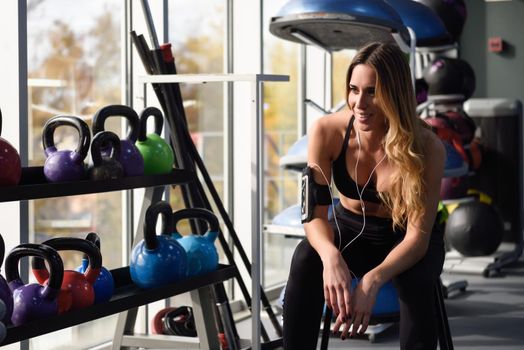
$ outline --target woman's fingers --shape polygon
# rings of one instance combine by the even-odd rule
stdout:
[[[330,301],[334,314],[338,316],[340,312],[340,310],[337,298],[338,298],[336,288],[333,286],[332,286],[329,291],[330,297]]]
[[[362,325],[360,330],[359,333],[360,335],[364,334],[367,329],[367,328],[369,324],[370,319],[370,315],[368,314],[366,314],[363,319]]]
[[[352,303],[352,299],[351,292],[349,288],[345,288],[344,291],[344,297],[346,312],[347,318],[349,318],[353,313]]]
[[[356,335],[359,329],[362,324],[363,319],[365,316],[363,313],[359,312],[357,312],[353,320],[352,325],[353,326],[351,330],[350,336],[353,337]]]
[[[339,311],[339,315],[340,315],[342,319],[346,319],[348,314],[346,305],[347,305],[346,301],[345,300],[346,292],[343,287],[340,287],[337,291],[337,299]]]
[[[343,328],[340,337],[343,340],[345,340],[347,337],[349,329],[350,329],[351,321],[349,318],[343,325]]]
[[[343,326],[344,322],[344,321],[340,315],[336,318],[336,319],[335,323],[333,327],[333,334],[335,334],[340,331],[339,330],[342,324]]]

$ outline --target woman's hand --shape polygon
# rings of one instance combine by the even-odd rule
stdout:
[[[380,287],[380,286],[368,272],[357,285],[352,294],[352,310],[351,317],[344,319],[339,313],[334,326],[334,333],[337,333],[342,325],[344,324],[341,335],[341,339],[345,339],[347,336],[350,328],[352,325],[350,337],[354,337],[357,333],[362,334],[366,331],[369,324],[371,313],[376,300],[376,296]]]
[[[323,260],[324,266],[323,274],[324,288],[324,295],[327,306],[332,309],[335,315],[344,319],[348,317],[352,313],[351,308],[351,293],[349,288],[351,279],[348,267],[338,250],[327,259]]]

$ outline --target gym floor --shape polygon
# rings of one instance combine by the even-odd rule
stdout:
[[[467,280],[468,285],[465,292],[452,294],[445,301],[455,349],[466,350],[472,349],[522,350],[524,345],[524,257],[521,257],[518,263],[513,266],[505,268],[499,276],[495,277],[485,278],[478,274],[460,274],[443,272],[442,279],[449,282]],[[355,339],[347,339],[343,341],[336,337],[332,336],[329,342],[329,349],[398,349],[398,326],[395,325],[376,335],[373,343],[366,337]],[[250,338],[251,323],[249,318],[236,325],[242,338]],[[268,333],[273,330],[269,320],[262,316],[263,322]],[[317,346],[320,347],[320,338]]]

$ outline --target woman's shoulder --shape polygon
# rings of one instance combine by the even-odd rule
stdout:
[[[347,127],[349,120],[349,115],[347,111],[341,111],[331,114],[325,115],[319,118],[312,123],[309,133],[313,135],[320,133],[324,137],[334,137],[338,135],[343,135]]]
[[[426,128],[422,128],[422,138],[425,144],[424,146],[426,155],[431,155],[431,158],[435,159],[436,158],[444,158],[445,160],[446,155],[446,151],[441,139],[431,130]]]
[[[344,135],[349,121],[349,114],[346,109],[345,113],[341,112],[326,115],[319,118],[313,122],[308,132],[308,136],[312,147],[315,148],[322,149],[324,155],[331,159],[339,152],[344,139]]]

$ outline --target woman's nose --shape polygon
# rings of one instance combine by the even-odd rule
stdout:
[[[361,109],[361,108],[365,108],[367,105],[367,97],[365,93],[362,93],[358,95],[356,103],[356,106]]]

